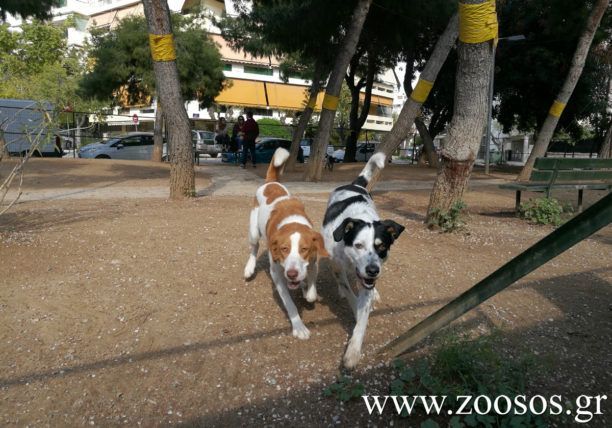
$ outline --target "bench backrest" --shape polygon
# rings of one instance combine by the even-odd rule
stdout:
[[[530,181],[550,182],[567,181],[577,182],[590,181],[612,181],[612,159],[587,159],[565,158],[537,158],[534,165],[534,169],[531,174]]]

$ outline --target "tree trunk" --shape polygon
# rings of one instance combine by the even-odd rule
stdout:
[[[305,181],[318,181],[321,177],[324,157],[326,153],[330,134],[337,106],[337,100],[340,93],[342,82],[350,60],[357,46],[362,28],[368,13],[372,0],[359,0],[354,11],[351,21],[351,24],[342,42],[326,89],[326,93],[320,117],[317,135],[311,150],[309,165],[305,177]]]
[[[385,153],[388,159],[399,146],[401,142],[409,133],[425,99],[420,98],[416,100],[411,96],[404,105],[396,122],[391,130],[384,138],[377,151]],[[420,80],[434,82],[441,68],[457,38],[458,30],[458,15],[454,14],[444,31],[438,40],[430,57],[426,64],[424,69],[420,76]],[[367,189],[371,189],[378,179],[380,175],[380,170],[376,169]]]
[[[317,61],[314,72],[313,78],[309,92],[309,99],[307,105],[299,118],[298,124],[293,133],[289,160],[287,161],[286,170],[290,171],[295,169],[301,141],[304,135],[305,131],[312,116],[317,97],[321,88],[321,81],[323,80],[324,74],[323,66],[321,62]]]
[[[442,159],[430,198],[426,221],[430,225],[439,224],[439,217],[447,213],[456,203],[461,202],[482,138],[486,119],[488,100],[488,93],[492,67],[493,53],[492,40],[468,43],[463,42],[460,37],[458,48],[458,59],[453,117],[451,121],[448,133],[448,143],[442,151]],[[470,4],[483,4],[484,0],[470,0]],[[468,0],[462,2],[468,4]]]
[[[171,168],[170,177],[170,198],[175,200],[193,196],[195,192],[195,181],[190,126],[181,93],[178,72],[174,52],[174,42],[170,39],[170,44],[160,53],[155,53],[153,62],[156,81],[156,90],[162,106],[167,124],[169,138]],[[167,0],[143,0],[143,6],[148,25],[150,35],[172,35],[169,10]]]
[[[517,178],[518,181],[525,181],[529,179],[536,159],[545,155],[549,144],[557,125],[564,106],[568,101],[582,73],[584,66],[594,35],[605,12],[609,4],[609,0],[597,0],[589,17],[584,31],[579,40],[568,75],[539,132],[538,137],[531,153],[525,165]]]
[[[82,114],[76,122],[75,125],[75,147],[81,147],[82,145],[81,137],[82,137],[81,131],[85,124],[88,118],[88,116],[84,114]]]
[[[433,141],[432,137],[427,127],[423,121],[421,117],[416,117],[414,121],[418,132],[421,137],[423,141],[424,149],[424,153],[421,157],[422,160],[426,155],[429,167],[438,167],[438,158]]]
[[[610,159],[612,158],[612,124],[611,124],[608,130],[604,141],[599,151],[598,156],[599,158],[603,158]]]
[[[158,96],[157,101],[155,118],[154,127],[154,134],[153,138],[154,142],[151,160],[157,162],[161,162],[163,154],[163,112]]]
[[[357,136],[354,132],[354,130],[357,126],[359,111],[359,97],[361,89],[365,85],[365,80],[362,78],[355,84],[355,78],[359,61],[362,54],[358,52],[352,57],[349,73],[344,77],[351,94],[351,103],[349,113],[349,134],[345,140],[341,140],[345,143],[345,153],[343,162],[354,162],[355,160]]]
[[[358,86],[355,96],[352,97],[351,112],[349,119],[350,133],[346,145],[345,156],[343,162],[356,162],[356,156],[357,143],[360,132],[364,125],[370,110],[373,84],[376,76],[376,58],[369,54],[368,57],[368,65],[367,74],[365,78],[364,83]],[[360,106],[360,98],[361,88],[365,86],[364,101],[362,106]]]

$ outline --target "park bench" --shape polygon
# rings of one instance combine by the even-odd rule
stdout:
[[[548,198],[552,189],[578,189],[578,202],[577,211],[581,213],[582,209],[583,190],[587,189],[594,190],[612,190],[612,159],[587,159],[565,158],[537,158],[529,181],[500,184],[499,188],[516,190],[516,201],[515,210],[519,211],[522,191],[545,192]]]

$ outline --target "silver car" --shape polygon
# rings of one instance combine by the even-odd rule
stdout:
[[[79,149],[78,154],[79,158],[112,159],[139,160],[150,160],[152,155],[153,145],[153,133],[141,132],[135,132],[117,136],[95,143],[84,146]]]
[[[215,136],[214,132],[202,130],[192,130],[192,139],[194,146],[196,155],[207,154],[214,158],[216,158],[223,151],[223,147],[215,141]]]

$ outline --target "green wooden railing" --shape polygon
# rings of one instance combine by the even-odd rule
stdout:
[[[612,222],[612,192],[605,197],[563,225],[459,296],[384,347],[381,351],[396,356],[403,354],[420,341],[506,288],[521,278]]]

